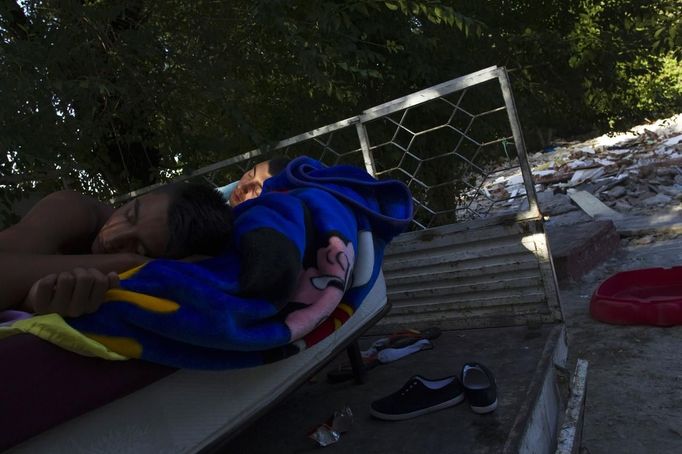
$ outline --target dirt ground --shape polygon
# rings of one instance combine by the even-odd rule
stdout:
[[[682,453],[682,326],[664,328],[644,326],[617,326],[604,324],[589,318],[589,299],[601,281],[619,271],[640,268],[682,266],[682,236],[667,236],[645,245],[639,245],[629,242],[605,262],[587,274],[580,281],[561,286],[562,303],[567,326],[571,359],[569,364],[575,364],[576,357],[589,360],[587,401],[583,437],[583,452],[591,454],[624,453]]]

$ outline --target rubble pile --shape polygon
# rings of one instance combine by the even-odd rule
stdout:
[[[650,125],[636,127],[624,134],[600,137],[582,142],[559,142],[541,151],[530,155],[529,159],[539,203],[544,214],[555,215],[579,208],[571,203],[567,196],[576,191],[586,191],[617,212],[629,216],[650,214],[667,210],[682,212],[682,114]],[[479,207],[485,204],[488,212],[492,213],[526,208],[527,204],[520,168],[495,173],[496,178],[488,178],[479,189],[481,197],[475,197]]]
[[[650,213],[670,204],[678,206],[682,200],[682,134],[677,134],[670,137],[663,137],[645,128],[643,135],[609,146],[598,146],[593,143],[584,143],[562,144],[544,153],[535,153],[530,159],[537,192],[551,191],[553,193],[562,193],[571,189],[588,191],[608,206],[623,214],[635,214]]]

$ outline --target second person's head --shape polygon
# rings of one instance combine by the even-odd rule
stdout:
[[[262,190],[264,182],[269,178],[278,174],[286,167],[290,160],[282,157],[278,157],[257,164],[252,168],[245,172],[238,182],[236,187],[230,195],[229,200],[230,206],[234,207],[245,201],[258,197]]]

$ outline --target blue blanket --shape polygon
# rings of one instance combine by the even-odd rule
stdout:
[[[67,320],[69,325],[118,354],[182,368],[219,369],[249,367],[285,358],[321,340],[348,319],[363,301],[379,274],[384,248],[393,237],[406,229],[412,217],[412,198],[406,186],[395,180],[378,181],[361,169],[349,166],[326,167],[313,159],[302,157],[292,161],[284,172],[266,181],[261,196],[235,207],[234,245],[223,255],[195,263],[166,260],[154,260],[123,275],[120,289],[109,291],[108,300],[96,313]]]

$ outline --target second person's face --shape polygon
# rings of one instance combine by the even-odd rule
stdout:
[[[230,206],[234,207],[243,202],[257,197],[260,195],[265,181],[272,176],[269,171],[269,161],[265,161],[258,164],[244,174],[239,181],[236,187],[230,196],[229,200]]]

